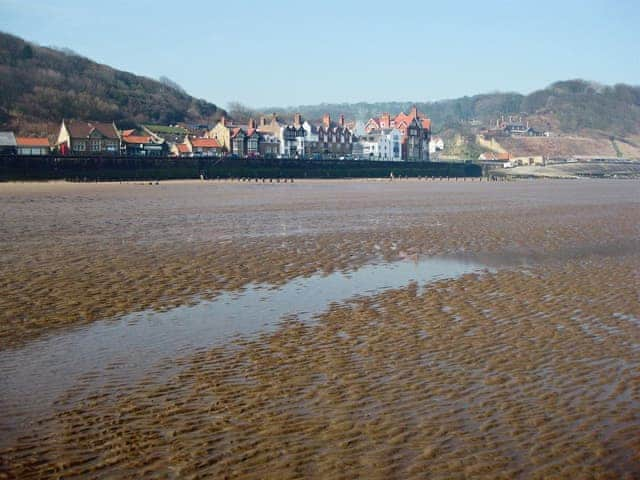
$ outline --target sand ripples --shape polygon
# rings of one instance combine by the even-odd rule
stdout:
[[[162,309],[240,289],[249,282],[284,283],[297,276],[356,267],[372,259],[455,252],[487,253],[489,258],[522,256],[527,266],[499,268],[496,272],[437,282],[424,289],[415,284],[332,306],[313,324],[288,316],[278,330],[184,353],[146,371],[136,380],[97,371],[80,378],[35,422],[18,426],[19,435],[0,447],[0,478],[510,478],[640,478],[640,259],[638,252],[640,220],[636,182],[568,182],[447,185],[427,182],[294,184],[267,190],[254,185],[82,186],[2,186],[0,289],[0,347],[5,350],[66,327],[145,308]],[[300,203],[291,203],[293,188]]]
[[[4,185],[0,189],[0,290],[0,347],[24,342],[48,331],[146,309],[165,309],[190,303],[196,298],[213,298],[219,291],[238,289],[252,281],[280,285],[298,276],[357,267],[375,258],[395,259],[399,256],[457,254],[462,252],[499,254],[509,259],[518,256],[566,255],[567,248],[574,249],[573,256],[599,249],[606,253],[624,248],[636,252],[640,246],[640,211],[635,182],[566,182],[560,187],[557,182],[486,184],[406,181],[395,184],[373,182],[295,183],[271,188],[255,185],[209,184],[169,184],[156,187],[133,185],[84,185],[80,184]]]
[[[137,385],[109,387],[88,396],[80,393],[71,406],[45,420],[39,429],[0,454],[7,473],[25,478],[60,475],[66,478],[133,475],[230,478],[518,478],[636,478],[640,473],[640,350],[639,307],[636,283],[640,259],[634,256],[620,259],[599,258],[531,269],[525,273],[513,270],[437,283],[422,291],[412,286],[332,307],[317,324],[307,325],[290,318],[279,331],[199,353],[181,360],[182,371],[167,381],[148,380]],[[601,289],[604,282],[615,280],[616,291]]]

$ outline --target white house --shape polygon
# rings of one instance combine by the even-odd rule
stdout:
[[[432,154],[437,153],[435,152],[440,151],[444,150],[444,143],[442,138],[440,137],[432,137],[430,141],[429,142],[429,153]]]
[[[302,125],[305,132],[304,137],[298,137],[298,141],[302,143],[299,146],[299,151],[306,155],[307,155],[316,150],[319,140],[318,130],[316,126],[312,126],[306,119]]]
[[[279,136],[280,154],[289,157],[294,157],[304,154],[305,146],[305,139],[306,131],[300,126],[291,125],[281,126],[280,129]]]
[[[401,145],[402,133],[393,127],[392,129],[386,129],[374,130],[360,137],[359,136],[357,152],[366,160],[389,161],[402,161]]]

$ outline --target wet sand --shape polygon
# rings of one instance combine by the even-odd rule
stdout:
[[[163,310],[242,289],[252,281],[282,286],[292,279],[417,256],[458,255],[495,267],[491,272],[440,280],[423,288],[413,284],[330,305],[313,324],[288,316],[277,330],[198,348],[150,365],[142,378],[109,377],[106,369],[92,371],[58,396],[55,404],[34,422],[13,424],[0,445],[0,478],[97,478],[138,476],[148,478],[640,478],[640,189],[635,181],[442,182],[408,181],[302,182],[268,185],[221,182],[179,182],[156,185],[0,184],[1,305],[0,350],[8,353],[108,318],[148,309]],[[9,409],[0,414],[6,419],[20,413]]]

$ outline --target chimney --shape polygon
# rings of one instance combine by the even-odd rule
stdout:
[[[220,120],[220,123],[224,126],[228,125],[227,124],[226,121],[226,117],[224,116],[222,116]]]
[[[331,124],[330,114],[326,113],[323,116],[322,123],[325,128],[329,128]]]
[[[386,112],[382,114],[381,119],[381,127],[384,128],[390,128],[391,122],[391,117],[389,113],[387,112]]]
[[[411,110],[411,117],[414,118],[418,118],[418,113],[417,106],[414,105]]]
[[[263,127],[267,125],[267,118],[263,116],[261,116],[260,119],[260,126]]]
[[[339,125],[342,127],[344,127],[345,123],[345,118],[343,114],[341,114],[339,120]]]
[[[250,118],[248,124],[248,128],[251,129],[256,129],[257,125],[255,120],[252,118]]]
[[[294,125],[297,126],[301,126],[302,124],[302,117],[300,113],[296,113],[294,116]]]

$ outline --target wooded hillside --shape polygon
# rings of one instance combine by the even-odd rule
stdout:
[[[284,113],[296,111],[310,118],[320,118],[325,111],[335,116],[342,113],[347,117],[364,120],[384,112],[396,113],[409,110],[413,104],[432,119],[435,133],[452,128],[459,128],[472,119],[486,123],[502,116],[526,114],[541,128],[547,127],[560,133],[577,134],[589,130],[622,137],[640,133],[640,87],[626,85],[604,86],[581,80],[559,81],[544,89],[525,95],[517,93],[491,93],[434,102],[392,102],[337,104],[326,104],[292,107],[285,109],[265,109]]]
[[[182,122],[213,124],[224,113],[216,105],[190,96],[166,80],[162,82],[115,69],[97,63],[71,52],[38,46],[11,35],[0,32],[0,129],[10,129],[25,133],[32,133],[49,123],[58,123],[63,118],[70,118],[101,121],[112,121],[171,124]]]

